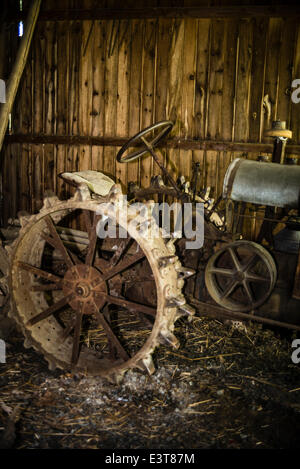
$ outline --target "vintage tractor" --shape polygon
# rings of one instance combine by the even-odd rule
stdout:
[[[25,335],[25,346],[31,346],[44,355],[51,369],[57,367],[118,380],[129,368],[138,368],[153,373],[155,369],[152,358],[153,351],[161,342],[176,348],[180,345],[173,333],[175,320],[184,315],[191,319],[195,312],[185,298],[196,298],[204,307],[208,293],[217,304],[230,311],[252,312],[265,302],[274,287],[276,279],[276,265],[270,253],[261,245],[241,239],[234,240],[231,233],[227,232],[223,216],[205,195],[184,181],[175,182],[160,161],[154,149],[171,131],[173,122],[163,121],[144,129],[128,141],[117,154],[118,163],[127,163],[150,153],[162,171],[164,179],[170,185],[165,185],[162,178],[156,177],[149,188],[143,189],[133,186],[129,202],[119,186],[106,175],[93,171],[66,173],[59,175],[67,182],[76,186],[75,196],[63,202],[53,195],[46,196],[39,214],[21,217],[21,231],[10,249],[10,280],[11,312]],[[178,239],[159,227],[156,238],[143,236],[145,226],[160,223],[154,213],[153,196],[160,199],[177,200],[195,205],[198,201],[204,204],[204,245],[199,249],[186,250],[184,238]],[[99,229],[103,231],[109,221],[114,221],[117,229],[115,238],[99,237]],[[146,211],[137,215],[132,206],[137,199],[145,202]]]
[[[171,130],[173,124],[169,121],[156,124],[133,137],[118,153],[117,160],[121,163],[133,161],[148,151],[162,171],[165,180],[169,182],[170,186],[166,186],[159,175],[152,179],[150,187],[141,189],[134,184],[129,184],[129,192],[135,200],[144,200],[157,194],[160,202],[167,199],[180,200],[184,203],[204,203],[204,246],[200,249],[185,249],[185,238],[177,242],[177,250],[180,260],[186,268],[195,269],[195,276],[187,281],[184,293],[201,301],[204,308],[203,300],[207,299],[204,287],[214,301],[230,311],[243,312],[253,311],[266,301],[272,291],[276,281],[276,266],[270,253],[263,247],[256,243],[240,239],[241,236],[227,229],[228,224],[223,214],[218,210],[222,197],[215,202],[209,198],[209,192],[206,188],[202,193],[197,191],[197,183],[199,168],[196,163],[191,184],[182,177],[176,183],[161,162],[153,149],[158,144],[156,136],[150,141],[145,140],[145,135],[157,129],[162,129],[160,133],[164,135]],[[126,155],[125,153],[128,148],[136,143],[140,138],[144,144],[143,151],[137,150]]]

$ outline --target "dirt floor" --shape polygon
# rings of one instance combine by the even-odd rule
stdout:
[[[20,448],[82,448],[131,449],[272,448],[295,448],[300,446],[300,364],[296,365],[291,361],[293,335],[267,329],[259,325],[224,324],[217,320],[197,318],[191,324],[182,319],[176,323],[176,334],[182,345],[176,352],[161,346],[154,355],[157,371],[151,377],[137,371],[129,371],[120,385],[113,385],[102,379],[79,376],[60,371],[50,372],[43,358],[32,350],[23,349],[21,336],[7,341],[7,363],[0,365],[0,447]]]

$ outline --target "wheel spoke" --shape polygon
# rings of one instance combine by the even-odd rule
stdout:
[[[62,298],[62,299],[52,305],[45,310],[34,317],[27,322],[27,326],[32,326],[43,320],[47,318],[55,312],[57,311],[66,305],[73,295],[72,294]]]
[[[35,292],[42,291],[46,291],[61,290],[62,288],[62,284],[60,283],[53,283],[51,284],[37,285],[33,285],[30,290]]]
[[[126,361],[130,358],[129,356],[123,347],[114,333],[110,326],[107,322],[103,315],[99,310],[96,315],[98,321],[103,328],[106,334],[108,339],[116,348],[119,354],[120,358],[121,358],[125,361]]]
[[[237,271],[241,270],[240,262],[239,261],[237,257],[236,253],[232,247],[229,247],[228,250],[230,254],[236,269]]]
[[[248,280],[244,280],[243,282],[243,286],[249,299],[251,304],[255,303],[254,302],[254,298],[253,295],[251,291],[251,289],[247,281]]]
[[[110,327],[111,327],[111,322],[110,315],[108,307],[108,305],[105,301],[104,306],[99,308],[99,311],[101,311],[104,317],[104,318]],[[117,359],[117,350],[114,344],[108,336],[108,343],[109,355],[110,359]]]
[[[115,297],[111,295],[105,295],[106,300],[110,303],[113,304],[126,308],[130,310],[134,310],[136,312],[144,313],[150,315],[154,317],[156,316],[156,308],[151,307],[137,303],[127,300],[123,298]]]
[[[228,269],[215,267],[211,267],[208,271],[213,274],[227,276],[229,277],[233,276],[234,272],[236,272],[231,269]]]
[[[99,216],[95,216],[91,228],[88,233],[89,241],[89,243],[85,261],[85,264],[91,266],[93,263],[96,247],[98,236],[97,238],[97,233],[96,228],[99,218]]]
[[[247,272],[261,259],[257,256],[256,252],[254,255],[250,257],[250,258],[244,266],[242,266],[242,268],[243,272]]]
[[[100,270],[101,273],[106,272],[109,270],[110,270],[110,264],[107,260],[100,258],[96,258],[94,262],[94,267],[95,267]]]
[[[62,335],[61,336],[61,343],[63,343],[67,338],[73,330],[75,326],[76,322],[76,317],[74,316],[69,322],[63,331]]]
[[[74,264],[83,264],[83,263],[78,257],[76,254],[69,250],[68,251],[68,252]]]
[[[71,365],[75,366],[77,363],[79,358],[80,338],[82,319],[82,313],[77,313],[74,328],[73,344],[72,351],[71,361]]]
[[[18,264],[19,267],[32,273],[33,274],[55,283],[59,283],[63,280],[61,278],[53,274],[36,267],[21,261],[19,261]]]
[[[119,245],[117,249],[112,257],[110,261],[111,266],[115,266],[119,261],[123,255],[124,255],[130,244],[133,240],[131,237],[127,237],[127,238],[122,240]]]
[[[86,228],[88,234],[91,231],[92,225],[91,219],[90,212],[89,210],[83,210],[83,214]]]
[[[270,283],[270,279],[253,273],[247,273],[246,276],[247,280],[253,282],[257,282],[262,283],[260,282],[266,283]]]
[[[47,237],[49,236],[42,235],[46,240],[47,242],[60,251],[68,267],[70,267],[74,264],[69,254],[60,237],[50,216],[46,216],[45,219],[47,225],[49,230],[52,237]]]
[[[227,298],[234,290],[238,284],[239,282],[235,280],[232,280],[224,291],[221,293],[220,298],[223,299]]]
[[[129,257],[129,258],[122,261],[117,265],[111,269],[103,276],[103,280],[106,281],[110,279],[116,275],[120,273],[134,264],[145,257],[145,255],[141,249],[140,252],[139,252],[133,256]],[[95,262],[95,266],[97,267],[97,259]]]
[[[149,149],[150,144],[151,146],[150,142],[148,142],[144,136],[141,136],[140,138],[144,144],[145,149]]]

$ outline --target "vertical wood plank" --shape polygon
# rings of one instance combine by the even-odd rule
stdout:
[[[224,20],[224,60],[223,64],[224,68],[222,88],[221,125],[221,140],[229,141],[233,140],[234,105],[234,101],[236,92],[236,73],[237,47],[238,25],[238,20]]]
[[[46,22],[45,27],[45,68],[44,72],[45,76],[45,93],[44,97],[45,101],[44,128],[44,133],[52,135],[56,133],[56,101],[57,79],[57,48],[56,23],[50,22]],[[44,190],[56,191],[56,148],[52,145],[48,144],[44,146]]]
[[[291,96],[290,91],[292,80],[293,62],[295,54],[295,47],[297,44],[297,38],[298,20],[292,19],[284,19],[284,22],[282,26],[282,33],[279,60],[279,66],[278,81],[279,79],[278,90],[277,119],[287,122],[287,128],[289,128],[291,107]]]
[[[234,126],[235,110],[236,82],[237,40],[238,34],[238,20],[224,20],[224,49],[225,47],[223,81],[222,94],[221,117],[221,140],[228,141],[232,141],[234,136],[233,134]],[[215,190],[214,194],[215,198],[219,197],[222,193],[223,182],[226,170],[230,162],[230,155],[227,151],[218,153],[216,164],[216,175]]]
[[[167,111],[168,88],[170,60],[169,56],[172,40],[173,19],[159,18],[157,36],[157,69],[156,73],[155,114],[154,122],[158,122],[164,120],[168,120]],[[171,153],[169,149],[168,156],[164,147],[161,151],[157,150],[157,153],[162,163],[166,166],[167,162],[167,158],[169,159]],[[160,168],[155,164],[153,164],[153,175],[157,175],[161,174]]]
[[[134,136],[141,128],[141,105],[142,83],[143,59],[144,29],[144,24],[139,20],[131,20],[131,49],[130,66],[129,99],[128,131],[130,137]],[[140,183],[140,175],[139,171],[140,163],[138,160],[128,164],[128,182],[133,182]]]
[[[209,87],[208,105],[207,110],[208,114],[207,121],[206,137],[215,140],[220,140],[222,132],[222,109],[223,87],[224,67],[226,48],[226,35],[225,22],[220,20],[212,20],[210,54],[210,70],[208,83]],[[215,197],[218,187],[218,153],[214,151],[207,151],[204,156],[205,166],[205,186],[211,187],[210,197]]]
[[[105,86],[105,64],[106,42],[106,22],[102,21],[97,21],[94,25],[94,30],[92,52],[92,64],[94,68],[93,77],[92,117],[92,136],[104,136],[105,110],[104,102]],[[92,149],[92,169],[101,171],[103,168],[103,147],[94,147]]]
[[[183,73],[182,72],[183,68],[184,48],[184,21],[180,19],[173,20],[172,35],[172,41],[170,51],[170,61],[168,85],[167,104],[167,115],[169,120],[176,122],[173,131],[173,135],[180,136],[183,119],[181,105],[182,93],[181,95]],[[173,177],[180,176],[180,150],[175,148],[169,151],[169,158],[167,162],[167,168]]]
[[[143,74],[141,102],[141,127],[145,128],[149,126],[153,123],[153,118],[155,114],[154,107],[155,84],[156,50],[156,42],[157,22],[154,20],[144,20],[144,38],[143,61]],[[140,179],[142,187],[149,187],[153,165],[153,158],[148,154],[140,161]]]
[[[80,97],[79,100],[79,131],[81,135],[91,135],[92,125],[92,106],[93,82],[94,64],[92,64],[91,55],[92,48],[91,44],[94,34],[94,21],[82,21],[82,40],[80,52],[80,63],[79,86]],[[89,145],[79,145],[79,168],[83,171],[91,169],[91,149]]]
[[[17,210],[24,210],[30,213],[32,209],[31,203],[32,199],[32,175],[31,146],[28,144],[19,145],[19,157],[17,167],[17,182],[20,192],[20,197],[17,203]],[[20,114],[20,129],[21,133],[26,134],[32,132],[32,65],[31,54],[29,54],[27,63],[23,73],[23,84],[21,91],[19,105],[21,105]]]
[[[211,49],[210,53],[211,57],[210,64],[209,89],[208,122],[206,138],[213,139],[219,140],[221,136],[221,119],[223,79],[224,69],[224,58],[225,54],[224,41],[224,22],[220,20],[212,20]]]
[[[32,72],[33,104],[33,114],[32,118],[33,126],[32,131],[37,134],[43,133],[44,129],[43,125],[44,121],[45,106],[44,98],[44,73],[45,51],[45,42],[44,27],[40,24],[38,24],[33,38],[32,49]],[[42,207],[43,199],[43,188],[44,184],[43,177],[43,145],[32,145],[33,178],[32,182],[33,186],[33,212],[37,212]]]
[[[266,62],[267,36],[269,20],[266,18],[252,19],[253,35],[253,47],[251,73],[251,89],[249,109],[249,141],[254,142],[260,142],[262,137],[262,126],[264,115],[263,101],[264,95],[264,82]]]
[[[195,137],[205,138],[206,134],[206,122],[207,116],[206,109],[208,82],[210,63],[210,33],[211,21],[208,19],[198,19],[197,48],[196,76],[195,97],[195,109],[194,132]]]
[[[236,93],[236,111],[235,118],[234,139],[238,141],[246,142],[249,136],[249,106],[250,94],[251,74],[252,52],[252,29],[250,19],[240,21],[239,30],[239,47],[237,80]]]
[[[79,108],[80,100],[80,63],[82,39],[82,31],[80,22],[77,21],[70,24],[70,37],[69,41],[70,45],[69,50],[69,82],[68,105],[68,131],[69,135],[79,135],[80,106]],[[66,171],[79,171],[79,146],[69,146],[66,150]],[[66,196],[69,197],[74,193],[74,189],[70,185],[66,185]]]
[[[273,120],[276,120],[277,116],[278,88],[279,83],[278,79],[279,65],[279,57],[281,40],[282,24],[282,18],[270,18],[269,24],[267,48],[265,81],[264,88],[264,96],[268,95],[268,100],[271,106],[271,112],[269,116],[268,111],[264,113],[263,129],[262,133],[270,127]],[[263,137],[263,141],[267,141],[269,140]]]
[[[117,103],[117,93],[118,71],[118,50],[117,45],[119,26],[120,22],[117,20],[112,20],[108,22],[108,31],[106,53],[105,90],[106,91],[105,98],[105,136],[115,136],[117,131],[116,123]],[[104,171],[110,176],[114,178],[115,176],[115,148],[111,147],[104,147]]]
[[[184,51],[182,77],[182,85],[181,112],[182,118],[181,137],[185,139],[194,137],[195,98],[196,66],[196,58],[197,52],[196,48],[197,26],[197,21],[194,19],[186,19],[184,21]],[[190,179],[192,162],[192,150],[188,151],[180,151],[180,173],[184,174],[187,179]]]
[[[20,149],[21,146],[17,144],[8,145],[5,149],[3,173],[4,176],[3,181],[3,192],[4,214],[4,223],[6,224],[9,218],[15,218],[19,209],[19,205],[20,193],[20,188],[17,182],[17,168],[19,163]]]
[[[59,135],[66,135],[68,132],[68,111],[69,113],[68,105],[69,85],[70,75],[69,50],[70,44],[69,23],[65,21],[57,23],[57,39],[58,43],[57,52],[57,91],[56,95],[57,103],[56,105],[57,109],[57,118],[56,133]],[[57,163],[57,174],[64,172],[66,168],[66,154],[67,148],[63,145],[57,145],[56,149]],[[62,179],[57,177],[57,195],[64,200],[66,197],[66,184]]]
[[[117,100],[117,135],[124,137],[128,137],[129,128],[128,123],[130,117],[129,112],[129,95],[130,87],[129,83],[130,65],[130,56],[129,52],[130,50],[131,30],[129,20],[124,20],[120,22],[120,36],[118,52],[119,59],[118,66],[118,80],[117,85],[118,89]],[[125,192],[127,191],[127,182],[128,184],[127,176],[128,164],[120,163],[116,163],[116,182],[121,183]],[[116,155],[120,147],[115,148],[115,155]]]

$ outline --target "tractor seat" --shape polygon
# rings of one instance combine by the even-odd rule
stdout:
[[[87,170],[88,171],[72,172],[65,172],[58,175],[61,178],[67,183],[77,187],[81,184],[86,184],[91,192],[101,196],[106,196],[109,192],[111,188],[115,183],[112,179],[107,176],[99,171]]]

